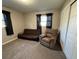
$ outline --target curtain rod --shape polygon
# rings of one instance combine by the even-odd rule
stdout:
[[[36,15],[43,15],[50,14],[54,14],[52,13],[42,13],[44,14],[40,13]]]

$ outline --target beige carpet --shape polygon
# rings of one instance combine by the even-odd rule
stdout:
[[[3,57],[2,55],[3,58],[1,59],[66,59],[62,51],[57,51],[49,49],[43,46],[38,42],[25,40],[18,39],[14,41],[3,46],[2,52],[3,54],[2,53]]]

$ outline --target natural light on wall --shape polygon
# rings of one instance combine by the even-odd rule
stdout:
[[[41,18],[41,26],[46,26],[47,20],[47,16],[46,15],[42,15]]]

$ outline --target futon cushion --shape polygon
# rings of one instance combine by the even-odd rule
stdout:
[[[33,35],[23,35],[23,37],[31,39],[35,39],[39,37],[36,35],[37,36]]]
[[[29,39],[35,40],[39,40],[38,37],[39,39],[39,35],[37,30],[35,29],[24,29],[24,32],[20,34],[18,34],[18,38]]]

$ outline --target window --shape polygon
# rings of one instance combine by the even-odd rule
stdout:
[[[52,21],[51,16],[48,16],[47,23],[47,27],[50,27],[52,22],[51,19]]]
[[[41,18],[41,26],[46,26],[47,22],[47,16],[46,15],[42,15]]]
[[[4,15],[2,13],[2,28],[6,27],[6,25],[4,19]]]
[[[47,26],[46,27],[51,29],[52,27],[52,13],[48,13],[47,16]]]
[[[12,35],[13,33],[13,29],[11,20],[10,16],[10,12],[8,11],[2,10],[2,27],[5,27],[6,33],[8,35]]]
[[[37,19],[41,19],[40,20],[39,22],[40,26],[45,26],[46,28],[50,28],[51,30],[52,26],[52,13],[49,13],[45,15],[39,15],[41,16]]]

